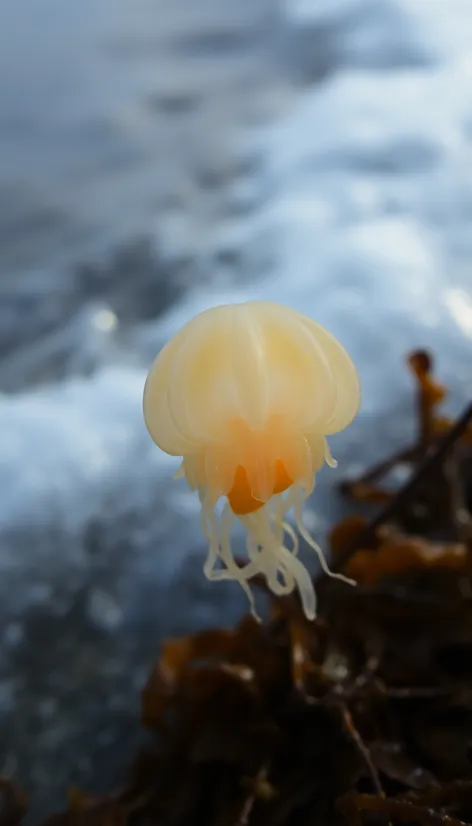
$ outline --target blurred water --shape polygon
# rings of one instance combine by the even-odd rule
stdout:
[[[118,780],[136,733],[137,693],[161,636],[221,620],[232,621],[246,605],[237,587],[207,586],[201,572],[203,550],[196,502],[181,483],[168,482],[176,464],[152,447],[141,423],[141,394],[147,367],[164,340],[196,311],[222,302],[258,297],[282,301],[313,315],[342,339],[358,363],[365,393],[360,417],[348,432],[332,442],[342,470],[323,473],[310,518],[321,537],[339,509],[332,486],[340,476],[411,436],[411,385],[401,363],[411,346],[430,346],[438,353],[441,375],[453,389],[452,410],[470,398],[472,314],[471,247],[472,9],[466,0],[379,0],[287,0],[281,3],[222,0],[142,0],[93,2],[4,0],[0,7],[0,427],[0,740],[6,769],[14,768],[32,793],[37,814],[57,805],[69,781],[98,789]]]
[[[266,87],[270,63],[271,4],[266,0],[231,4],[226,0],[205,0],[197,5],[187,0],[136,0],[131,9],[126,0],[83,1],[39,0],[33,3],[4,0],[0,9],[0,69],[3,79],[0,104],[0,174],[3,208],[0,220],[2,244],[1,273],[28,266],[48,266],[60,253],[73,258],[95,242],[102,246],[107,237],[123,239],[123,232],[155,228],[160,211],[174,201],[192,202],[201,175],[231,175],[231,143],[235,124],[241,120],[250,88],[253,106],[257,106],[257,90]]]

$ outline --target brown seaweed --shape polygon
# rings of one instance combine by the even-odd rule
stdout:
[[[264,625],[245,617],[236,628],[209,630],[164,643],[142,694],[142,723],[151,734],[151,745],[138,754],[124,787],[106,797],[93,799],[72,790],[67,810],[48,819],[47,826],[342,826],[370,824],[418,824],[422,826],[460,826],[472,824],[472,591],[469,496],[472,405],[455,423],[437,412],[447,393],[434,377],[431,355],[416,351],[408,360],[416,382],[418,429],[416,442],[343,486],[345,496],[380,508],[369,521],[355,513],[335,527],[330,536],[334,564],[359,582],[353,589],[325,576],[319,583],[319,615],[315,622],[307,622],[295,597],[272,599],[270,619]],[[0,826],[17,826],[23,814],[22,801],[8,784],[2,788],[6,804]],[[389,490],[382,480],[399,463],[410,465],[411,477],[400,490]]]

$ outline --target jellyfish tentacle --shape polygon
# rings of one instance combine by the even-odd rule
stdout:
[[[260,623],[260,618],[257,612],[253,594],[247,582],[248,575],[236,563],[233,556],[231,546],[230,532],[234,518],[233,514],[228,503],[226,503],[222,516],[222,538],[220,551],[222,560],[226,565],[231,578],[239,582],[248,597],[251,615]]]
[[[271,503],[269,502],[266,506],[270,512],[271,527],[272,531],[280,544],[285,545],[285,533],[289,536],[292,543],[291,553],[297,557],[299,549],[299,541],[295,531],[291,525],[285,519],[286,514],[291,506],[291,490],[287,495],[281,494],[273,498],[277,500],[275,501],[273,509],[269,510]]]
[[[268,585],[271,591],[278,596],[290,593],[293,589],[294,583],[289,581],[284,584],[279,582],[277,578],[279,571],[278,567],[274,562],[273,554],[267,553],[267,539],[261,526],[266,524],[270,531],[269,513],[264,513],[265,509],[261,509],[258,514],[241,520],[248,533],[248,539],[246,545],[249,557],[257,567],[257,573],[262,574],[266,579]]]
[[[272,563],[266,575],[268,584],[273,593],[278,596],[284,596],[293,592],[295,586],[295,582],[291,572],[287,570],[285,566],[280,564],[278,557],[276,558],[277,565],[271,560]],[[279,576],[283,578],[281,582]]]
[[[292,527],[287,521],[282,521],[282,527],[285,533],[287,533],[292,541],[293,544],[290,550],[293,556],[297,557],[299,550],[299,541],[295,531]]]
[[[267,577],[269,586],[276,593],[285,594],[292,593],[296,584],[299,592],[304,612],[308,619],[314,619],[316,612],[316,596],[312,580],[308,571],[299,559],[284,545],[278,542],[260,511],[252,516],[250,528],[257,537],[262,547],[261,556],[265,566],[268,563],[285,577],[285,587],[277,579],[273,580]]]
[[[266,578],[269,587],[276,596],[289,595],[294,589],[296,583],[291,572],[285,564],[281,564],[276,550],[282,546],[272,529],[269,515],[262,510],[247,520],[247,525],[252,532],[256,540],[261,545],[261,550],[258,554],[260,571]],[[278,578],[279,574],[283,577],[284,582],[280,582]]]
[[[270,572],[268,569],[264,555],[264,550],[260,536],[254,525],[254,519],[250,517],[242,517],[240,520],[247,533],[246,549],[251,562],[257,569],[257,574],[265,576],[268,583]]]
[[[335,572],[330,569],[322,549],[316,542],[303,523],[302,507],[304,502],[303,491],[300,491],[300,495],[294,505],[294,516],[297,529],[304,540],[316,553],[322,569],[324,573],[330,577],[338,580],[350,585],[356,585],[355,581],[347,577],[340,573]]]
[[[206,503],[202,508],[201,520],[203,533],[208,542],[209,546],[207,557],[204,564],[204,574],[209,580],[214,581],[233,580],[235,577],[228,568],[227,564],[223,558],[220,539],[219,534],[216,517],[214,513],[213,508]],[[247,580],[258,573],[258,569],[256,565],[250,563],[242,567],[236,566],[241,576]],[[216,570],[215,567],[220,560],[226,567]],[[210,528],[207,527],[207,521],[210,525]]]
[[[325,460],[329,467],[333,468],[333,469],[337,468],[338,464],[337,460],[333,457],[327,440],[324,436],[324,456]]]
[[[283,578],[284,571],[280,570],[273,552],[273,546],[281,544],[281,540],[273,532],[270,510],[264,509],[254,516],[252,521],[257,525],[258,535],[261,547],[260,559],[263,571],[270,589],[275,595],[279,596],[287,594],[293,589],[294,583],[290,581],[280,582],[278,578],[279,572]]]
[[[227,546],[231,549],[231,530],[236,518],[227,502],[222,515],[222,530],[223,534],[222,539],[222,543],[226,542]],[[235,561],[231,550],[231,571],[238,571],[238,579],[240,574],[245,579],[249,579],[258,573],[258,566],[252,561],[243,566],[238,565]]]
[[[280,543],[284,542],[284,534],[283,521],[285,514],[285,507],[283,499],[283,495],[273,497],[275,498],[270,502],[266,506],[269,512],[272,525],[272,530]]]
[[[287,571],[291,573],[297,585],[305,615],[310,620],[315,618],[316,614],[316,595],[312,580],[308,571],[304,565],[283,546],[281,546],[276,551],[279,563],[285,567]]]
[[[207,499],[202,502],[202,509],[201,518],[202,530],[208,542],[208,553],[204,565],[204,575],[211,581],[231,580],[232,578],[227,568],[223,568],[215,570],[218,561],[221,561],[221,553],[219,532],[215,513],[212,506]]]
[[[206,500],[202,500],[201,523],[202,531],[208,542],[208,553],[204,565],[204,573],[208,580],[213,581],[219,581],[229,578],[226,570],[214,570],[220,558],[220,547],[219,534],[213,509]]]

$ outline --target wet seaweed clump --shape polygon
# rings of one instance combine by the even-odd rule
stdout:
[[[165,642],[142,694],[142,719],[152,743],[138,755],[125,787],[103,798],[90,798],[76,791],[71,792],[68,811],[48,818],[47,826],[332,826],[374,824],[419,824],[423,826],[455,826],[472,823],[472,585],[470,501],[471,487],[472,405],[454,422],[437,413],[446,391],[434,379],[431,356],[419,351],[408,359],[416,381],[419,429],[415,443],[344,486],[343,494],[357,504],[353,514],[335,527],[330,536],[333,567],[358,581],[357,589],[325,576],[319,581],[319,610],[316,620],[308,621],[296,596],[270,597],[271,617],[264,625],[247,616],[235,629],[216,629]],[[13,826],[23,818],[24,800],[5,782],[2,826]],[[391,471],[400,464],[410,469],[407,482],[399,490],[386,485]]]

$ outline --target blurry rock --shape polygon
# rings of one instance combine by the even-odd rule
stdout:
[[[177,299],[183,288],[179,267],[173,269],[172,262],[162,262],[150,238],[142,237],[130,241],[115,252],[110,262],[102,264],[88,264],[79,268],[76,275],[81,293],[85,299],[95,298],[106,299],[110,307],[121,321],[127,323],[155,318],[173,302]]]
[[[119,329],[156,318],[180,296],[183,290],[189,264],[184,258],[162,258],[149,237],[141,237],[124,244],[112,256],[110,262],[81,265],[74,273],[58,271],[36,278],[27,275],[20,280],[10,280],[0,287],[0,354],[2,361],[0,372],[0,390],[10,393],[63,379],[69,375],[90,375],[109,359]]]
[[[435,59],[437,47],[430,32],[419,19],[418,8],[408,0],[285,0],[283,21],[288,57],[296,72],[309,81],[323,78],[341,67],[386,68],[423,65]]]

